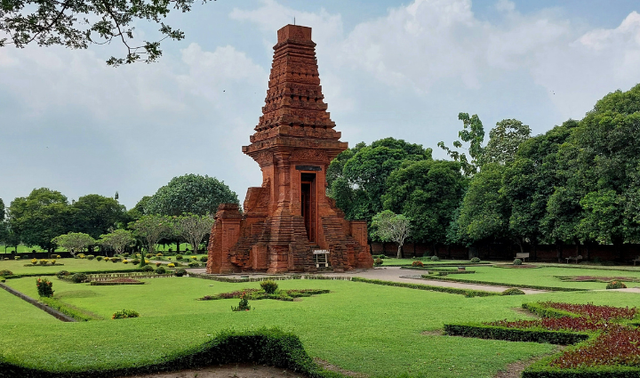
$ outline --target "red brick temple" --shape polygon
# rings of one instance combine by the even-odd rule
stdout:
[[[332,199],[326,197],[326,171],[332,159],[349,146],[340,140],[341,133],[334,130],[335,124],[330,118],[320,84],[314,43],[311,39],[311,27],[288,25],[277,31],[278,41],[274,48],[274,56],[263,114],[250,139],[251,144],[243,147],[243,152],[253,158],[260,166],[263,175],[262,186],[249,188],[245,200],[242,214],[236,204],[221,204],[217,211],[209,242],[207,272],[215,274],[250,271],[265,271],[269,273],[314,271],[327,265],[335,271],[372,267],[373,262],[367,243],[367,226],[365,221],[347,221]]]

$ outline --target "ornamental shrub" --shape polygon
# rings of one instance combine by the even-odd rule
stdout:
[[[154,256],[150,253],[148,253],[144,256],[147,258],[151,258]]]
[[[46,278],[42,279],[38,278],[37,280],[36,278],[36,284],[39,296],[42,297],[52,297],[54,292],[52,288],[52,283],[47,279]]]
[[[105,257],[104,260],[104,261],[108,262],[106,261],[110,261],[111,258],[109,257]]]
[[[70,274],[70,272],[65,270],[62,270],[56,273],[56,277],[59,279],[63,279],[68,277]]]
[[[56,264],[56,260],[54,259],[50,261],[51,263],[51,265],[55,265]]]
[[[102,261],[103,260],[103,256],[96,256],[96,260],[98,261]]]
[[[13,272],[9,270],[0,270],[0,276],[5,277],[14,275],[13,274]]]
[[[159,266],[159,267],[155,269],[155,273],[158,274],[164,274],[166,273],[166,269],[162,266]]]
[[[81,253],[77,255],[76,254],[77,258],[81,259],[85,259],[86,257],[86,255],[82,253]]]
[[[482,260],[478,257],[473,257],[470,261],[470,262],[474,263],[478,263]]]
[[[181,277],[185,275],[186,274],[186,270],[184,269],[177,269],[174,274],[178,277]]]
[[[374,260],[374,265],[377,266],[381,266],[383,264],[383,260],[380,258],[378,258]]]
[[[424,267],[424,264],[420,261],[413,261],[412,264],[413,267]]]
[[[121,261],[122,259],[118,257],[112,257],[110,260],[111,262],[116,263]]]
[[[21,258],[21,256],[20,255],[16,255],[15,257],[14,255],[14,260],[20,260]]]
[[[87,281],[88,280],[88,276],[84,273],[76,273],[71,277],[71,281],[75,283],[82,283]]]
[[[178,260],[182,260],[183,258],[183,256],[179,254],[175,256],[175,259]]]
[[[125,259],[121,261],[123,262],[121,263],[128,264],[129,262],[129,261]]]
[[[198,267],[201,265],[197,262],[193,261],[189,263],[188,266],[193,268]]]
[[[31,261],[31,262],[33,265],[37,265],[38,264],[38,260],[35,258],[34,257]]]
[[[112,315],[112,319],[117,319],[134,318],[139,317],[139,313],[133,310],[128,310],[124,309],[116,312]]]
[[[39,264],[44,266],[45,265],[49,264],[48,263],[48,260],[44,259],[40,259],[42,260],[39,260]]]
[[[516,259],[513,261],[513,265],[522,265],[522,260],[520,259]]]
[[[158,253],[157,252],[156,257],[161,257],[164,255],[162,253]]]
[[[261,288],[268,294],[274,294],[278,288],[278,284],[275,281],[271,280],[265,280],[267,281],[262,281],[260,284]]]
[[[439,257],[434,255],[435,256],[431,256],[431,261],[440,261],[440,258]]]
[[[511,288],[504,290],[502,293],[502,295],[524,295],[525,293],[521,290],[517,288]]]
[[[156,267],[158,267],[163,264],[161,262],[157,262],[155,263]]]
[[[200,259],[201,262],[207,262],[208,260],[208,256],[202,256]]]
[[[167,264],[167,268],[168,267],[172,268],[176,266],[175,265],[174,263],[171,263]]]
[[[86,256],[88,260],[92,260],[96,257],[93,255],[88,255]]]
[[[616,289],[627,288],[627,287],[623,282],[619,281],[613,281],[607,284],[606,289]]]
[[[197,256],[191,256],[191,259],[196,260],[197,258]]]
[[[154,268],[153,267],[149,265],[146,265],[142,267],[142,271],[145,272],[153,272],[154,270]]]
[[[140,261],[139,259],[135,259],[131,261],[132,264],[137,265],[141,262]]]
[[[232,310],[233,311],[248,311],[252,308],[248,305],[248,301],[246,293],[243,292],[238,306],[236,307],[231,306]]]

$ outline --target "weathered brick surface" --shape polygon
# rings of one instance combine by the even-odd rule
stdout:
[[[314,249],[330,250],[329,260],[335,270],[372,267],[373,263],[367,243],[366,223],[345,221],[343,214],[326,195],[326,171],[332,159],[347,148],[347,143],[339,140],[341,134],[334,130],[335,124],[331,119],[322,92],[315,53],[315,44],[311,39],[311,28],[288,25],[278,31],[278,41],[274,48],[274,57],[263,114],[250,139],[251,144],[243,147],[243,152],[251,157],[260,165],[263,176],[262,187],[249,189],[243,206],[244,214],[240,215],[237,207],[226,204],[220,205],[210,238],[207,271],[213,273],[252,271],[283,272],[316,270],[313,254]]]

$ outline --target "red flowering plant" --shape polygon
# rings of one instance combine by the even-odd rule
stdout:
[[[45,279],[38,278],[36,281],[37,290],[40,297],[52,297],[54,292],[52,288],[52,282],[45,278]]]

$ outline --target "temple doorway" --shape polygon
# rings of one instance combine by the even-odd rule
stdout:
[[[316,173],[301,173],[301,211],[309,241],[315,244],[316,240],[316,194],[315,185]]]

